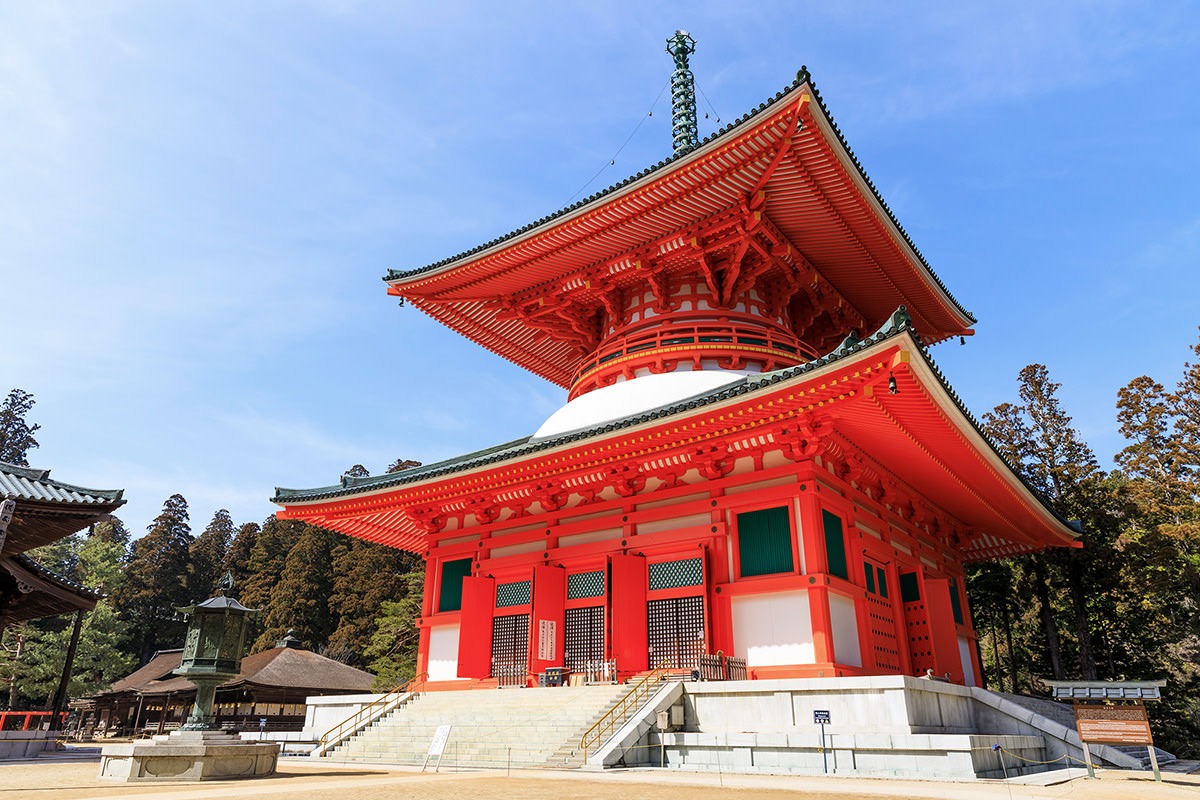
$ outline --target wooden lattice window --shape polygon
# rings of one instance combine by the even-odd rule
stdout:
[[[703,598],[698,596],[649,601],[647,605],[650,666],[654,668],[683,669],[695,668],[704,649],[704,619]]]
[[[569,671],[577,672],[592,671],[587,668],[589,663],[596,664],[603,661],[605,652],[604,631],[604,606],[565,609],[564,654],[564,665]]]
[[[493,677],[511,673],[514,668],[524,670],[528,666],[529,628],[530,616],[526,614],[498,616],[493,619],[492,658]]]

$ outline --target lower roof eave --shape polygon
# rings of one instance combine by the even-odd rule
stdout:
[[[828,400],[836,415],[835,430],[854,434],[887,456],[885,463],[906,465],[897,475],[910,480],[927,497],[953,496],[955,517],[974,520],[982,529],[993,529],[992,544],[981,543],[977,551],[963,550],[969,560],[1035,551],[1050,546],[1078,546],[1074,531],[1019,478],[993,447],[928,358],[925,349],[909,330],[900,330],[809,365],[739,383],[737,390],[721,389],[710,397],[661,414],[651,414],[543,443],[524,440],[494,452],[499,458],[474,461],[464,456],[461,470],[447,467],[403,483],[364,485],[362,491],[332,486],[334,498],[313,489],[313,499],[290,503],[276,496],[285,507],[277,515],[284,519],[300,519],[354,536],[419,553],[429,547],[418,512],[468,496],[482,485],[503,490],[513,474],[552,474],[549,464],[559,465],[577,455],[577,470],[604,468],[602,444],[614,440],[640,438],[675,429],[777,402],[780,397],[812,396],[818,386],[824,392],[832,376],[871,374],[851,405],[843,396]],[[893,374],[901,382],[897,393],[888,392],[887,381]]]

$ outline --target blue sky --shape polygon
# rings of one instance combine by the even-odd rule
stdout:
[[[124,520],[140,534],[172,492],[188,498],[196,532],[222,506],[239,522],[265,519],[274,486],[326,486],[356,462],[377,473],[398,456],[429,462],[530,433],[565,400],[562,391],[464,341],[385,296],[382,274],[450,256],[565,206],[584,186],[588,195],[670,155],[668,91],[658,98],[672,68],[663,40],[685,27],[699,42],[692,64],[702,99],[702,136],[782,89],[806,63],[831,112],[879,189],[938,274],[980,322],[968,345],[940,344],[932,355],[976,415],[1015,397],[1015,375],[1027,362],[1047,363],[1069,412],[1106,467],[1121,445],[1113,412],[1116,389],[1143,373],[1174,384],[1200,326],[1200,109],[1193,83],[1200,70],[1200,7],[1184,2],[1012,3],[617,3],[75,2],[0,1],[0,286],[7,339],[0,351],[0,392],[16,386],[34,392],[41,447],[29,459],[65,481],[128,492]]]

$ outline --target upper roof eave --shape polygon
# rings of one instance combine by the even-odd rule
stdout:
[[[802,66],[793,82],[756,108],[705,138],[693,148],[665,159],[623,180],[529,224],[458,254],[422,267],[406,270],[390,269],[383,279],[387,284],[398,285],[413,279],[425,279],[441,272],[451,271],[459,266],[514,245],[591,210],[593,206],[613,199],[661,177],[672,169],[677,169],[719,147],[746,128],[753,121],[768,116],[805,91],[811,92],[821,115],[840,146],[842,159],[850,175],[855,175],[882,212],[914,260],[943,297],[947,304],[962,320],[965,328],[978,322],[973,314],[962,306],[935,272],[899,221],[853,152],[825,103],[806,66]]]

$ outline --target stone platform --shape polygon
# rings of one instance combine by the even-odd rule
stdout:
[[[244,741],[235,735],[217,731],[177,731],[167,735],[154,736],[149,740],[104,746],[101,755],[100,778],[129,782],[172,781],[201,781],[264,777],[275,773],[279,752],[279,744]]]

